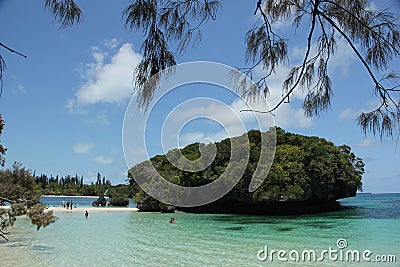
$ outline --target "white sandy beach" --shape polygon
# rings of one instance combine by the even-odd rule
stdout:
[[[71,209],[68,209],[60,207],[48,207],[48,210],[51,210],[57,212],[75,212],[73,211],[80,212],[85,212],[86,210],[89,212],[95,212],[97,211],[102,212],[106,211],[110,212],[123,211],[133,212],[137,212],[138,210],[137,208],[133,208],[117,207],[79,207]]]
[[[96,198],[96,199],[100,196],[74,196],[58,195],[42,195],[42,197],[46,197],[61,198]],[[106,199],[110,197],[106,196],[105,196]]]
[[[97,212],[95,211],[101,212],[105,212],[103,211],[110,212],[118,212],[123,211],[132,212],[136,212],[139,210],[136,208],[131,208],[133,207],[128,208],[122,207],[109,207],[111,208],[105,207],[79,207],[71,209],[68,209],[60,207],[48,207],[47,210],[51,210],[55,212],[75,212],[73,211],[80,212],[85,212],[86,210],[89,212]],[[11,206],[2,206],[1,205],[0,210],[10,210]]]

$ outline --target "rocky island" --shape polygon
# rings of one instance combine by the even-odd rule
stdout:
[[[249,186],[259,158],[262,139],[260,131],[253,130],[248,132],[246,139],[250,148],[250,156],[244,173],[238,184],[228,193],[217,201],[199,207],[174,207],[175,209],[187,212],[208,213],[228,213],[280,215],[285,214],[301,214],[328,211],[341,208],[336,200],[355,196],[357,191],[362,189],[361,179],[364,172],[364,164],[361,159],[351,152],[351,148],[346,145],[337,146],[331,142],[315,136],[310,137],[287,132],[277,127],[269,130],[276,132],[276,148],[272,165],[268,174],[260,186],[253,192],[249,192]],[[213,162],[204,170],[197,172],[182,171],[172,165],[165,155],[159,155],[150,159],[151,163],[164,178],[173,183],[184,186],[199,186],[207,184],[218,178],[225,169],[231,155],[230,150],[232,142],[243,142],[240,136],[226,139],[216,143],[217,153]],[[140,211],[171,211],[171,207],[154,199],[138,187],[134,178],[143,177],[147,172],[145,166],[146,161],[134,166],[130,171],[130,184],[137,190],[136,199]],[[181,150],[183,156],[190,160],[195,160],[201,156],[199,146],[207,145],[196,143],[187,146]]]

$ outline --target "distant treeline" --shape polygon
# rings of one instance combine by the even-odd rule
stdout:
[[[34,173],[33,175],[36,185],[37,190],[40,190],[42,195],[53,195],[86,196],[99,196],[104,194],[108,188],[107,196],[114,197],[131,197],[132,195],[130,192],[129,185],[117,185],[113,186],[110,180],[103,177],[98,171],[96,183],[92,182],[90,184],[84,184],[84,176],[78,177],[78,175],[73,176],[69,175],[59,177],[59,175],[54,176],[52,175],[48,176],[45,174],[37,175]]]

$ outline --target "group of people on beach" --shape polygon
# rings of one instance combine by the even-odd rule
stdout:
[[[72,211],[73,205],[72,199],[70,202],[69,200],[67,201],[62,200],[62,207],[67,209],[71,209]]]
[[[71,209],[72,211],[73,205],[72,199],[71,201],[66,201],[62,200],[62,207],[67,209]],[[89,210],[86,210],[84,216],[85,214],[85,218],[87,219],[89,214],[88,211]]]

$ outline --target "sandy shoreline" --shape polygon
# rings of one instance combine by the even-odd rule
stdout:
[[[71,209],[68,209],[60,207],[48,207],[48,210],[51,210],[55,212],[72,212],[76,211],[81,212],[85,212],[86,210],[89,212],[95,212],[97,211],[102,212],[106,211],[110,212],[123,211],[133,212],[137,212],[138,210],[137,208],[133,208],[117,207],[109,207],[111,208],[103,207],[79,207]]]
[[[98,196],[73,196],[57,195],[43,195],[40,197],[46,197],[61,198],[96,198],[96,199],[100,197]],[[108,198],[106,195],[105,198]]]
[[[109,207],[111,208],[103,207],[78,207],[71,209],[73,210],[60,207],[48,207],[47,210],[51,210],[55,212],[75,212],[73,211],[81,212],[85,212],[86,210],[89,212],[97,212],[95,211],[102,212],[106,211],[109,212],[118,212],[125,211],[132,212],[136,212],[139,210],[136,208],[131,208],[133,207],[128,208],[122,207]],[[0,210],[9,210],[12,208],[9,206],[2,206],[1,205]]]

